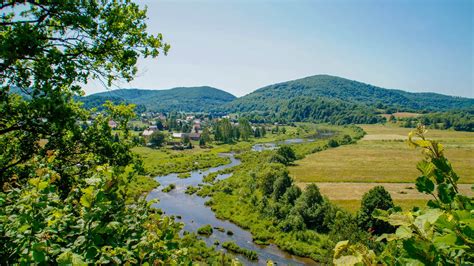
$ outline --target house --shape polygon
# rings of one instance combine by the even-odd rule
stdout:
[[[172,137],[175,138],[182,138],[185,136],[182,136],[186,133],[172,133]]]
[[[142,134],[143,137],[147,137],[151,136],[154,132],[158,131],[158,130],[157,126],[149,126],[148,129],[144,130]]]
[[[178,138],[183,139],[187,137],[192,140],[199,140],[201,135],[200,133],[196,133],[192,132],[194,133],[172,133],[172,138]]]
[[[144,137],[148,137],[152,135],[155,131],[154,131],[147,129],[143,131],[142,136]]]

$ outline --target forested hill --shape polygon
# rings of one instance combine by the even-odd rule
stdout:
[[[474,99],[459,97],[449,96],[433,93],[412,93],[400,90],[387,89],[378,87],[360,82],[329,75],[316,75],[300,79],[275,84],[264,87],[253,92],[234,101],[227,106],[232,109],[242,111],[258,110],[263,111],[274,109],[278,103],[285,102],[298,97],[303,97],[316,98],[320,97],[337,99],[356,104],[361,104],[371,106],[393,107],[405,110],[418,111],[424,110],[433,111],[444,111],[471,107],[474,106]]]
[[[203,86],[201,87],[182,87],[165,90],[126,89],[115,90],[93,94],[79,99],[79,101],[83,101],[86,108],[99,107],[107,100],[117,103],[123,102],[136,104],[140,107],[144,107],[149,111],[165,112],[176,111],[195,112],[208,111],[214,109],[235,99],[234,95],[212,87]]]
[[[401,111],[444,111],[467,108],[474,106],[474,99],[449,96],[433,93],[414,93],[398,90],[386,89],[363,83],[338,77],[326,75],[317,75],[267,86],[235,100],[224,107],[228,112],[251,112],[255,120],[272,117],[281,120],[309,120],[339,124],[356,123],[377,123],[381,118],[375,115],[377,113]]]

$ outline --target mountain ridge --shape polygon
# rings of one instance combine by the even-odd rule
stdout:
[[[134,88],[114,90],[92,94],[78,99],[83,102],[85,108],[100,107],[107,99],[115,103],[123,102],[136,104],[147,108],[145,110],[161,112],[175,111],[196,112],[208,111],[219,106],[235,99],[235,96],[222,90],[208,86],[201,86],[197,87],[179,87],[162,90],[142,89]]]
[[[98,107],[106,101],[134,103],[151,111],[167,112],[172,111],[197,112],[257,113],[279,117],[283,119],[310,120],[332,122],[324,113],[336,113],[340,116],[352,116],[354,121],[364,122],[377,121],[371,114],[383,112],[402,111],[425,112],[441,112],[474,107],[474,99],[460,96],[452,96],[431,92],[409,92],[399,89],[388,89],[362,82],[325,74],[321,74],[272,84],[258,89],[239,98],[223,90],[208,86],[190,87],[180,87],[164,90],[142,89],[136,88],[122,89],[96,93],[80,98],[84,102],[86,108]],[[297,107],[308,109],[304,113],[291,110]],[[327,118],[320,119],[321,114]],[[364,115],[368,119],[361,119]]]
[[[253,100],[256,102],[250,104],[253,108],[257,107],[252,111],[268,111],[272,108],[264,108],[266,100],[275,102],[275,99],[285,101],[298,97],[325,98],[332,98],[371,106],[379,103],[395,108],[404,109],[436,111],[445,111],[455,109],[462,107],[469,107],[474,105],[474,99],[458,96],[451,96],[430,92],[409,92],[398,89],[388,89],[357,81],[330,75],[314,75],[298,79],[277,83],[260,88],[248,94],[237,99],[229,104],[229,109],[237,111],[249,110],[244,106]],[[267,99],[271,96],[274,99]]]

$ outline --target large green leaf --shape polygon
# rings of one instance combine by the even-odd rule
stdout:
[[[431,194],[434,190],[435,187],[433,182],[427,177],[423,175],[423,176],[418,177],[416,180],[416,184],[417,190],[424,193]]]
[[[413,236],[412,230],[409,227],[405,226],[401,226],[399,227],[398,227],[395,233],[396,236],[401,239],[405,239],[409,238]]]
[[[438,192],[438,196],[440,201],[446,204],[452,203],[456,194],[456,193],[453,186],[451,184],[441,183],[443,184],[439,184],[437,188]]]
[[[80,199],[81,205],[87,208],[90,208],[92,204],[93,200],[94,187],[92,186],[90,186],[86,188],[81,190],[83,193],[83,194]]]

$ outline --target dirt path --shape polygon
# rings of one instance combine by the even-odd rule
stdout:
[[[360,200],[365,193],[375,186],[384,186],[385,188],[391,195],[394,200],[408,200],[429,199],[433,198],[431,196],[424,194],[418,192],[414,184],[410,183],[363,183],[343,182],[339,183],[321,182],[314,183],[319,187],[322,194],[326,196],[331,200]],[[462,194],[471,196],[474,196],[474,194],[471,189],[472,184],[459,184],[458,187]],[[302,188],[311,183],[297,182],[297,185]]]

